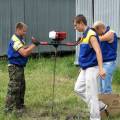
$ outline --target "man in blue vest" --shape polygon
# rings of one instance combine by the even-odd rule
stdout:
[[[107,106],[102,102],[99,103],[98,96],[98,91],[97,80],[98,74],[103,80],[105,77],[105,71],[103,70],[102,57],[101,50],[99,44],[99,39],[96,33],[91,29],[87,25],[87,21],[84,15],[79,15],[74,18],[74,25],[75,29],[79,32],[83,32],[83,35],[80,41],[80,49],[79,58],[79,62],[81,69],[81,71],[75,84],[75,88],[74,89],[77,94],[81,96],[81,97],[87,104],[90,110],[90,120],[99,120],[101,119],[100,114],[100,109],[103,110],[105,110]]]
[[[33,38],[32,40],[32,44],[31,44],[28,46],[25,45],[25,40],[24,38],[26,34],[27,30],[27,25],[22,22],[20,22],[16,24],[16,27],[15,34],[11,37],[8,48],[8,54],[7,52],[8,58],[8,64],[9,78],[10,78],[8,86],[8,90],[6,100],[5,111],[6,113],[14,111],[13,110],[14,107],[16,110],[16,112],[18,112],[22,111],[25,106],[24,103],[25,88],[25,84],[24,67],[25,67],[28,60],[28,57],[31,53],[34,48],[39,45],[39,41],[38,41]]]
[[[103,66],[106,72],[106,76],[104,80],[101,79],[103,78],[99,78],[100,85],[99,88],[99,92],[104,94],[108,94],[112,93],[112,76],[114,71],[116,67],[116,63],[117,51],[117,36],[115,32],[111,30],[109,26],[106,27],[102,21],[97,21],[93,26],[95,30],[98,34],[101,42],[101,47],[103,58]]]

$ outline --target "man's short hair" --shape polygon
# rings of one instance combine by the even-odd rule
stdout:
[[[101,21],[96,21],[93,26],[93,28],[99,28],[97,27],[101,26],[105,27],[105,24]]]
[[[86,26],[87,25],[87,21],[85,16],[81,14],[80,14],[78,15],[74,18],[74,21],[77,23],[83,22]]]
[[[22,22],[18,22],[17,24],[16,22],[16,27],[14,28],[19,29],[27,28],[27,25],[26,24]]]

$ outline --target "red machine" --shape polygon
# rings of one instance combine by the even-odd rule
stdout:
[[[66,40],[67,34],[66,32],[60,32],[50,31],[49,34],[49,38],[55,41],[63,41],[65,38]]]
[[[65,32],[60,32],[50,31],[49,34],[49,38],[53,40],[50,42],[42,41],[41,40],[40,45],[53,45],[54,47],[58,47],[59,45],[66,46],[75,46],[79,44],[80,40],[79,40],[75,42],[65,42],[65,43],[61,41],[65,41],[63,40],[67,38],[67,33]]]

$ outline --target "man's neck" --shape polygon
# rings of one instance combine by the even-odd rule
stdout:
[[[20,33],[15,32],[15,36],[16,35],[21,39],[24,37],[19,34]]]

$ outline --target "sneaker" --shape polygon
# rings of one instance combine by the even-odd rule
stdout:
[[[106,104],[101,101],[99,101],[100,110],[101,112],[106,110],[108,106],[107,104]]]
[[[100,107],[100,110],[101,112],[107,110],[108,105],[105,104],[101,109]]]

